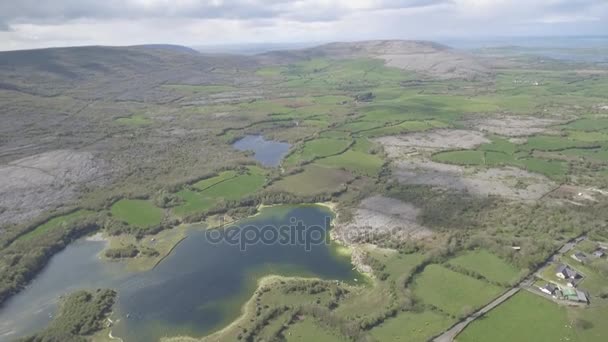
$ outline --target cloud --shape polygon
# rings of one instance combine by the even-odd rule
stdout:
[[[588,34],[608,34],[608,13],[608,1],[602,0],[292,0],[99,0],[0,0],[0,50],[63,45],[81,45],[92,44],[123,45],[155,42],[191,45],[255,42],[298,42],[372,39],[385,38],[422,39],[450,36],[470,37],[499,35]]]
[[[285,17],[297,21],[309,22],[319,20],[325,21],[339,18],[355,11],[366,10],[408,8],[421,7],[450,2],[451,0],[309,0],[286,1],[282,0],[125,0],[56,0],[52,1],[24,0],[17,1],[7,0],[0,0],[0,15],[4,20],[33,23],[58,23],[71,20],[98,18],[108,19],[129,18],[133,19],[144,18],[168,18],[173,17],[207,19],[256,19]]]

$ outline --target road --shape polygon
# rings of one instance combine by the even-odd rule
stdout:
[[[499,297],[481,309],[477,311],[469,316],[464,320],[455,325],[447,331],[433,340],[433,341],[438,342],[451,342],[466,326],[479,317],[483,315],[502,303],[511,297],[519,291],[521,287],[514,287],[509,290]]]
[[[534,280],[534,274],[539,270],[546,266],[550,262],[555,260],[557,256],[565,254],[571,250],[580,242],[587,238],[583,235],[566,243],[555,253],[548,258],[546,262],[541,265],[527,277],[503,294],[479,310],[473,313],[434,339],[432,340],[435,342],[452,342],[458,334],[464,330],[474,320],[490,311],[517,293],[523,288],[530,287]]]

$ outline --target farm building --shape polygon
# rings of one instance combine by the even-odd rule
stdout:
[[[549,283],[548,283],[544,286],[538,288],[542,291],[542,292],[553,296],[558,290],[558,288],[556,285]]]
[[[581,252],[577,252],[573,254],[572,253],[571,258],[577,261],[582,263],[586,261],[586,257],[587,258],[585,254]]]
[[[580,276],[577,272],[572,269],[567,265],[563,264],[562,264],[557,267],[556,272],[556,276],[562,279],[575,279],[580,277]]]

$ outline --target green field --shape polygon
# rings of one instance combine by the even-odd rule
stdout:
[[[88,210],[78,210],[68,214],[64,215],[55,217],[44,223],[38,226],[33,230],[21,236],[20,236],[18,240],[26,240],[42,235],[51,230],[67,226],[77,220],[89,215],[93,214],[93,212]]]
[[[599,118],[595,119],[589,118],[579,119],[561,127],[571,130],[589,131],[593,131],[604,130],[608,129],[608,119],[604,118]]]
[[[440,152],[433,155],[433,160],[444,163],[471,166],[489,166],[493,167],[512,166],[520,168],[528,171],[542,174],[555,180],[563,180],[569,172],[568,164],[561,160],[544,158],[533,156],[533,150],[554,151],[561,151],[565,149],[570,152],[572,148],[591,146],[587,142],[577,142],[561,137],[538,136],[529,138],[525,144],[519,145],[512,143],[505,139],[494,137],[491,143],[484,144],[473,150],[456,150]]]
[[[456,316],[466,314],[483,305],[489,302],[501,293],[501,288],[483,281],[458,273],[438,265],[428,265],[420,275],[415,278],[414,285],[414,295],[425,303],[433,305],[450,314]]]
[[[483,249],[473,251],[469,251],[448,261],[449,264],[480,274],[488,280],[504,284],[508,284],[517,280],[522,272],[512,265],[506,262],[497,256]]]
[[[288,156],[284,163],[288,165],[292,165],[302,161],[308,161],[328,156],[337,154],[343,151],[351,144],[351,140],[330,138],[320,138],[305,142],[301,149]]]
[[[199,192],[185,189],[178,192],[175,194],[184,202],[177,206],[172,209],[175,214],[179,216],[183,216],[189,214],[198,212],[202,212],[210,209],[217,204],[217,201],[204,195]]]
[[[327,192],[333,192],[339,190],[348,182],[353,178],[348,172],[323,166],[313,164],[305,167],[303,172],[288,176],[274,184],[271,188],[273,190],[284,191],[301,195],[312,195]]]
[[[378,137],[382,136],[403,134],[405,133],[423,131],[438,128],[443,128],[449,126],[441,121],[433,120],[429,120],[427,121],[406,121],[402,123],[395,125],[391,125],[373,129],[367,130],[359,133],[363,136],[370,137]]]
[[[321,159],[317,161],[317,164],[325,166],[338,168],[347,170],[357,174],[369,176],[376,176],[384,162],[381,158],[375,155],[353,150],[349,150],[341,154]]]
[[[236,177],[237,175],[236,171],[231,170],[229,171],[225,171],[220,173],[219,175],[201,180],[192,185],[195,189],[202,191],[212,186],[232,178]]]
[[[260,168],[254,167],[250,167],[248,171],[244,174],[242,174],[219,183],[206,189],[201,193],[205,196],[213,198],[222,198],[228,200],[237,200],[249,195],[262,188],[266,180],[264,173]]]
[[[523,148],[530,150],[555,151],[567,149],[572,148],[589,147],[593,145],[587,142],[567,139],[569,138],[554,136],[534,136],[529,138]]]
[[[313,341],[318,342],[333,342],[346,341],[348,340],[321,327],[311,319],[305,319],[290,325],[283,335],[288,342],[298,341],[305,342]]]
[[[122,199],[112,205],[110,212],[117,219],[127,223],[130,225],[144,228],[160,224],[163,217],[163,210],[153,205],[150,201],[144,200],[138,200]]]
[[[232,170],[222,172],[217,176],[205,179],[193,184],[192,189],[183,189],[175,194],[184,202],[173,208],[173,212],[179,216],[206,211],[218,204],[220,200],[239,200],[254,193],[262,188],[266,181],[266,177],[262,168],[251,166],[241,173]]]
[[[454,323],[454,319],[433,311],[428,310],[421,312],[399,312],[396,317],[388,319],[383,323],[370,331],[371,336],[380,341],[399,341],[422,342],[428,341],[429,338],[438,334],[449,327]]]
[[[456,338],[456,342],[464,342],[493,341],[497,342],[526,341],[550,342],[557,341],[584,341],[577,339],[576,331],[571,327],[566,309],[540,296],[523,290],[481,318],[472,323]]]

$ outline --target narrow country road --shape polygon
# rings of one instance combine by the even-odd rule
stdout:
[[[453,341],[456,336],[469,324],[480,316],[485,314],[511,297],[519,291],[521,287],[514,287],[509,290],[499,297],[481,309],[470,315],[464,320],[455,325],[444,333],[433,340],[433,341],[438,342],[449,342]]]
[[[551,256],[533,272],[509,290],[482,308],[468,316],[467,318],[458,323],[434,339],[433,342],[452,342],[458,334],[464,330],[474,320],[490,311],[517,293],[522,288],[531,286],[534,280],[534,274],[539,270],[545,267],[551,262],[556,260],[557,256],[563,255],[571,250],[580,242],[586,239],[586,235],[582,235],[566,243],[556,252]]]

